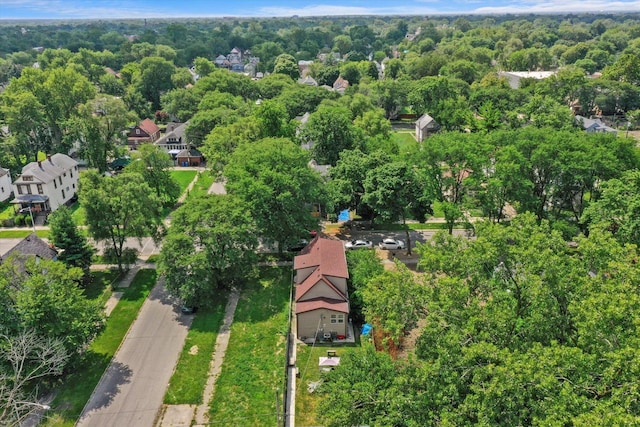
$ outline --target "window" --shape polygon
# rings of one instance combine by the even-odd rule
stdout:
[[[33,177],[31,176],[25,175],[21,178],[25,181],[33,181]]]
[[[70,177],[73,178],[73,170],[70,170]]]
[[[43,188],[41,184],[37,184],[37,188],[38,194],[44,194],[43,192]]]
[[[62,197],[64,200],[65,196],[65,191],[64,190],[60,190],[62,191]]]
[[[140,129],[136,128],[136,133],[135,131],[136,135],[138,135],[140,134]]]
[[[74,184],[73,182],[72,186],[75,190],[76,187],[75,182]]]
[[[344,314],[331,314],[330,319],[330,323],[333,324],[343,324],[344,322]]]
[[[67,175],[65,171],[63,174],[63,176],[66,178]]]
[[[0,192],[4,193],[4,187],[0,187]]]
[[[21,185],[17,185],[18,194],[21,194],[19,195],[23,194],[22,186]]]
[[[59,180],[59,184],[62,185],[62,178],[60,175],[58,179]]]
[[[32,194],[31,188],[30,185],[26,185],[27,194]]]
[[[57,189],[57,185],[55,179],[53,180],[54,188],[55,189]]]

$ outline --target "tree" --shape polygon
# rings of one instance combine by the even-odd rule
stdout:
[[[640,172],[636,170],[625,171],[619,179],[612,179],[601,183],[601,197],[589,205],[585,210],[582,220],[590,223],[592,228],[603,228],[608,230],[622,243],[631,243],[640,246]]]
[[[273,71],[275,73],[284,74],[289,76],[294,80],[300,77],[300,72],[296,61],[294,57],[288,54],[285,53],[278,55],[275,61]]]
[[[149,103],[150,101],[153,111],[160,109],[160,98],[162,94],[173,88],[172,77],[175,71],[175,67],[173,63],[161,57],[146,57],[140,61],[140,74],[134,77],[134,84],[136,88]]]
[[[289,140],[282,138],[269,138],[238,146],[231,156],[223,174],[227,179],[227,191],[241,199],[255,220],[260,237],[267,242],[277,242],[280,253],[288,245],[293,244],[310,230],[317,228],[317,219],[311,216],[311,206],[315,203],[323,204],[323,197],[320,177],[317,172],[308,166],[309,158],[307,152]]]
[[[145,181],[155,192],[158,199],[162,201],[163,206],[170,207],[174,205],[180,195],[180,187],[171,175],[170,168],[174,165],[170,155],[159,147],[153,144],[142,144],[129,165],[125,168],[125,172],[139,173]]]
[[[25,150],[35,157],[38,149],[47,153],[60,152],[68,152],[72,142],[66,137],[73,134],[69,129],[69,125],[77,114],[77,106],[86,102],[95,96],[95,87],[71,65],[65,68],[53,68],[44,70],[31,68],[25,69],[19,78],[12,80],[3,94],[3,112],[7,117],[7,121],[11,132],[16,134],[17,141],[26,145]]]
[[[256,110],[254,113],[261,131],[261,135],[263,138],[270,137],[285,137],[292,136],[293,131],[289,125],[289,121],[285,107],[277,101],[273,100],[266,100]]]
[[[218,126],[215,132],[210,132],[207,136],[201,149],[207,160],[208,165],[214,173],[221,173],[224,167],[228,162],[231,155],[238,146],[259,139],[262,131],[253,116],[241,118],[236,122],[223,126]]]
[[[392,163],[380,165],[368,172],[364,184],[364,193],[362,200],[369,205],[383,221],[390,222],[400,219],[406,232],[407,248],[407,254],[411,254],[411,243],[409,229],[406,224],[409,215],[418,213],[424,215],[431,210],[430,206],[432,199],[425,189],[412,167],[406,163],[397,161]]]
[[[395,345],[399,345],[406,332],[414,328],[417,321],[422,317],[425,304],[425,288],[423,284],[417,282],[412,272],[402,263],[396,263],[397,271],[391,271],[387,270],[369,280],[361,291],[363,303],[363,308],[367,321],[382,328],[388,335]]]
[[[161,96],[161,102],[162,108],[179,122],[185,122],[191,118],[196,112],[200,100],[196,95],[192,89],[182,88],[178,88],[169,91]]]
[[[362,117],[357,118],[354,122],[355,126],[360,128],[366,136],[371,137],[379,136],[385,139],[390,139],[392,129],[391,124],[385,116],[383,109],[377,109],[375,110],[367,111],[363,113]]]
[[[78,107],[79,115],[73,120],[72,128],[80,144],[78,148],[80,156],[87,161],[87,166],[105,172],[108,166],[107,161],[115,156],[116,146],[122,142],[124,129],[136,119],[135,115],[129,112],[124,102],[120,99],[112,96],[102,95]]]
[[[216,67],[214,63],[208,59],[202,57],[198,57],[194,59],[195,72],[201,77],[205,77],[210,74],[214,71]]]
[[[353,150],[343,150],[339,155],[339,159],[334,167],[330,169],[330,179],[327,185],[329,193],[333,199],[332,202],[337,211],[345,209],[355,210],[359,215],[365,218],[370,217],[371,213],[371,208],[362,202],[362,198],[365,193],[365,182],[368,172],[381,165],[392,162],[391,156],[381,151],[377,151],[370,154],[366,154],[357,148]]]
[[[80,179],[80,189],[79,198],[86,211],[86,220],[89,234],[97,241],[103,241],[114,253],[119,270],[123,270],[123,257],[126,239],[130,237],[140,238],[148,236],[158,237],[161,230],[161,214],[162,202],[157,196],[155,191],[147,184],[142,175],[135,173],[126,173],[111,177],[103,177],[95,171],[91,170],[83,174]]]
[[[338,159],[339,153],[344,150],[356,148],[360,142],[351,120],[351,115],[349,110],[345,108],[326,105],[321,105],[311,116],[300,134],[299,139],[304,142],[309,141],[313,141],[313,154],[316,161],[320,164],[326,164],[335,165]]]
[[[80,268],[69,268],[61,262],[31,258],[18,255],[0,264],[0,294],[7,298],[0,306],[0,317],[3,321],[4,333],[11,336],[18,335],[21,330],[35,330],[38,335],[60,339],[67,353],[78,356],[88,344],[104,327],[104,319],[103,308],[100,302],[88,300],[78,284],[84,274]]]
[[[160,256],[160,268],[165,278],[165,286],[170,293],[180,298],[185,304],[193,306],[203,304],[207,301],[214,301],[220,291],[238,286],[249,279],[256,262],[255,250],[258,245],[255,223],[239,198],[229,195],[215,195],[192,199],[173,213],[173,224],[163,244]]]
[[[50,228],[50,239],[53,244],[62,251],[58,256],[58,260],[70,267],[77,267],[82,269],[86,277],[89,271],[94,250],[87,242],[86,238],[78,229],[73,220],[70,209],[65,206],[61,206],[49,216],[48,220]]]
[[[7,426],[19,426],[28,417],[39,410],[43,405],[38,403],[37,387],[41,382],[50,380],[62,374],[64,368],[69,358],[69,354],[60,339],[40,336],[34,330],[24,330],[13,336],[0,335],[0,354],[7,365],[0,369],[0,424]]]

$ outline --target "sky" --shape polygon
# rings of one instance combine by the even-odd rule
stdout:
[[[450,14],[552,13],[569,12],[577,13],[594,12],[640,12],[640,0],[229,0],[61,0],[0,0],[0,19],[110,19],[133,18],[178,18],[235,16],[244,17],[356,15],[427,15]]]

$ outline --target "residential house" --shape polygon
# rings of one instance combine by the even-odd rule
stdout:
[[[44,160],[30,163],[23,167],[22,173],[13,183],[14,198],[11,203],[18,204],[20,209],[32,209],[33,215],[44,214],[54,211],[59,207],[70,202],[74,197],[77,191],[79,174],[78,169],[78,162],[65,154],[57,153]]]
[[[314,79],[309,75],[306,76],[306,77],[298,79],[298,83],[301,84],[311,86],[318,86],[318,84],[316,80]]]
[[[136,150],[139,145],[143,143],[152,143],[159,139],[161,135],[160,128],[151,120],[147,118],[142,121],[131,129],[127,138],[128,144],[130,150]]]
[[[438,130],[439,126],[431,116],[425,113],[415,122],[415,136],[417,141],[421,142],[429,136],[429,134],[436,132]]]
[[[589,133],[602,132],[617,134],[617,130],[608,126],[599,118],[591,119],[578,115],[576,115],[575,118],[578,123],[582,126],[585,131]]]
[[[341,94],[344,94],[345,90],[349,87],[349,81],[344,79],[341,75],[336,80],[333,85],[333,90]]]
[[[222,68],[229,68],[230,66],[229,60],[228,60],[226,56],[222,55],[218,55],[214,61],[214,63],[217,67]]]
[[[186,167],[191,166],[197,167],[204,163],[204,158],[201,152],[194,148],[188,148],[177,153],[176,157],[176,161],[177,165]]]
[[[38,237],[35,233],[31,233],[12,248],[0,257],[0,264],[5,260],[11,257],[18,257],[22,260],[32,257],[37,259],[52,260],[57,260],[58,252],[54,247]]]
[[[349,300],[347,286],[348,272],[344,246],[341,241],[324,238],[317,236],[294,259],[295,302],[296,328],[297,337],[303,341],[310,338],[317,339],[346,337],[348,333]]]
[[[543,80],[558,73],[555,71],[500,71],[497,76],[506,78],[509,84],[512,89],[519,89],[522,79],[528,79]]]
[[[177,154],[184,150],[189,148],[185,133],[188,123],[188,121],[184,123],[171,122],[167,124],[166,130],[165,134],[153,143],[156,145],[172,156],[172,157],[175,162]]]
[[[10,171],[7,169],[0,167],[0,202],[5,202],[11,197],[12,193],[12,183]]]

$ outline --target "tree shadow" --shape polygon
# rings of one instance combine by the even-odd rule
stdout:
[[[130,382],[133,373],[129,367],[117,361],[112,361],[98,386],[95,390],[84,411],[85,417],[92,412],[108,406],[112,403],[115,397],[119,392],[122,386]]]

